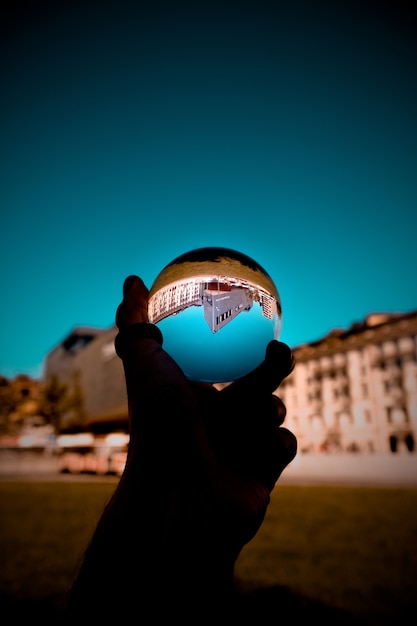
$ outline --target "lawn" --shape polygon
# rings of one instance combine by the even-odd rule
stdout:
[[[272,611],[278,616],[282,606],[295,611],[300,618],[316,616],[323,622],[340,624],[355,621],[371,624],[399,624],[408,613],[417,613],[417,489],[349,487],[288,486],[282,485],[274,490],[264,525],[254,540],[243,549],[236,568],[237,581],[248,599],[248,609],[260,603],[266,616]],[[26,617],[52,623],[59,623],[59,613],[73,575],[102,509],[115,487],[116,479],[104,482],[91,480],[78,482],[0,482],[0,615],[14,614],[17,622]],[[254,611],[262,620],[262,612]]]

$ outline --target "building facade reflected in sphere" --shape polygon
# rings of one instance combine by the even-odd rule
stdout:
[[[178,257],[164,267],[155,280],[150,290],[149,307],[149,321],[158,325],[164,337],[164,348],[180,366],[189,379],[202,382],[221,383],[234,381],[258,366],[264,360],[266,345],[273,339],[278,339],[281,331],[282,319],[281,303],[277,288],[268,273],[255,261],[246,255],[232,249],[216,247],[207,247],[193,250]]]

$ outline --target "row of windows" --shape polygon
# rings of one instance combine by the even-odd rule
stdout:
[[[343,441],[336,436],[324,438],[321,442],[314,446],[312,443],[303,445],[301,449],[302,453],[307,453],[312,452],[316,449],[320,452],[344,451],[352,453],[366,452],[371,453],[375,453],[375,444],[371,439],[365,442],[351,441],[344,445]],[[412,433],[407,433],[401,436],[395,435],[389,435],[387,441],[387,447],[393,454],[403,449],[412,452],[415,450],[415,439]]]
[[[344,428],[349,428],[355,425],[354,419],[351,413],[346,411],[333,414],[333,427],[326,423],[322,414],[316,412],[310,415],[308,419],[309,423],[309,427],[313,430],[328,430],[337,426]],[[404,407],[385,407],[384,413],[380,414],[386,425],[390,425],[395,427],[399,427],[410,424],[410,418],[407,411]],[[364,424],[369,425],[377,421],[377,416],[373,416],[369,409],[364,409],[362,415],[361,424]],[[300,426],[300,421],[297,415],[291,417],[292,426],[296,429]]]
[[[398,339],[382,343],[365,346],[355,350],[362,362],[366,362],[366,354],[369,353],[372,365],[383,369],[390,364],[395,364],[401,368],[405,362],[417,362],[416,347],[416,338],[410,337],[403,337]],[[324,356],[310,361],[309,366],[316,376],[321,377],[322,375],[333,376],[339,371],[346,367],[347,353],[341,352],[333,355]]]
[[[388,397],[394,395],[404,394],[404,390],[400,381],[394,380],[385,380],[382,384],[384,394]],[[351,391],[349,385],[343,385],[332,388],[332,398],[335,400],[343,398],[351,398]],[[307,393],[307,401],[310,402],[323,400],[323,393],[321,388]],[[365,382],[360,384],[361,396],[363,398],[369,398],[369,389],[368,384]],[[297,403],[297,397],[292,393],[292,398],[295,404]]]
[[[307,378],[307,385],[314,390],[321,389],[323,384],[327,380],[333,380],[335,385],[348,387],[349,383],[349,378],[346,371],[341,372],[332,372],[326,375],[318,374],[313,377]],[[403,370],[398,367],[391,364],[387,367],[380,368],[384,374],[381,379],[385,390],[388,391],[393,388],[402,387]],[[281,383],[281,388],[295,388],[295,376],[290,376]],[[367,383],[362,381],[361,386],[364,396],[367,396]],[[362,368],[360,375],[365,376]],[[309,394],[309,397],[314,397]]]
[[[222,322],[232,316],[232,311],[233,310],[229,309],[216,317],[216,323],[218,324]]]

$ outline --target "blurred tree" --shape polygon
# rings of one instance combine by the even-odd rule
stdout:
[[[44,384],[40,394],[39,409],[39,414],[49,423],[53,425],[56,433],[62,431],[63,421],[65,417],[65,426],[75,430],[83,428],[86,416],[85,403],[85,397],[81,381],[81,376],[79,370],[75,370],[72,374],[72,379],[70,384],[63,383],[56,374],[50,375]]]
[[[81,375],[79,370],[75,370],[72,375],[72,388],[71,393],[68,399],[68,410],[71,414],[72,422],[82,427],[85,421],[86,416],[85,403],[85,397],[81,381]]]
[[[8,434],[10,431],[10,415],[17,410],[17,400],[14,388],[10,381],[1,375],[0,380],[0,434]]]
[[[40,384],[38,380],[34,380],[25,374],[19,374],[13,379],[8,379],[0,375],[0,434],[16,434],[19,430],[27,418],[38,415],[38,399]]]
[[[62,417],[67,411],[69,407],[69,389],[67,384],[61,382],[58,376],[53,374],[48,377],[41,390],[39,401],[39,414],[49,423],[53,426],[56,433],[60,432],[61,421]]]

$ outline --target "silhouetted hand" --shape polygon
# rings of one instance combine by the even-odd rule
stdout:
[[[271,492],[281,473],[295,456],[297,444],[293,434],[281,426],[285,417],[285,406],[273,392],[294,367],[291,349],[281,342],[272,341],[267,345],[264,362],[251,373],[220,390],[211,385],[189,381],[175,361],[164,351],[162,335],[156,326],[148,323],[148,290],[140,278],[131,275],[124,283],[122,301],[117,310],[116,322],[119,332],[114,345],[124,367],[129,408],[130,439],[126,468],[98,524],[74,587],[69,607],[69,615],[74,617],[82,611],[96,617],[104,599],[106,604],[105,616],[136,615],[142,618],[151,611],[152,620],[177,617],[187,623],[200,624],[233,605],[233,576],[235,563],[244,545],[252,539],[260,528],[268,507]]]

